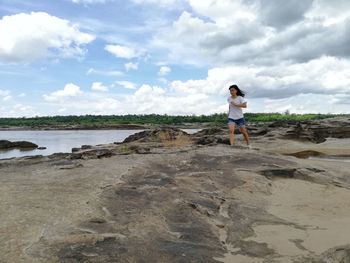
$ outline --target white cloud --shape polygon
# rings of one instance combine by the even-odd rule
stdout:
[[[189,94],[194,94],[197,92],[208,94],[226,94],[230,84],[235,83],[239,85],[242,89],[247,91],[248,96],[254,98],[274,98],[274,99],[291,97],[300,94],[350,94],[350,61],[331,57],[322,57],[322,58],[310,61],[306,63],[280,65],[272,66],[232,66],[213,68],[208,71],[208,78],[200,80],[174,81],[169,86],[177,92],[181,92]]]
[[[130,0],[133,2],[137,4],[148,4],[155,5],[158,7],[169,8],[173,8],[178,5],[180,5],[180,6],[185,2],[187,1],[183,0]]]
[[[163,89],[160,87],[156,86],[152,86],[145,84],[144,84],[135,92],[135,96],[140,96],[141,101],[142,100],[146,100],[150,97],[156,95],[160,95],[165,93],[164,89]]]
[[[191,64],[199,66],[216,66],[245,64],[266,65],[285,63],[292,61],[301,62],[306,62],[323,56],[350,57],[349,39],[350,11],[349,1],[341,0],[329,2],[324,0],[304,1],[291,0],[286,3],[263,0],[248,1],[244,0],[231,1],[227,0],[220,1],[208,0],[199,1],[189,0],[192,11],[185,11],[168,27],[159,29],[153,40],[154,47],[165,49],[168,53],[167,63]]]
[[[238,54],[243,55],[239,52],[240,47],[256,39],[263,37],[268,29],[263,28],[258,22],[250,18],[240,18],[233,16],[227,18],[223,17],[217,21],[211,19],[207,20],[197,17],[188,12],[183,12],[176,22],[173,23],[172,28],[167,28],[159,31],[159,34],[153,39],[155,47],[164,48],[169,52],[169,60],[182,64],[191,64],[204,66],[202,64],[220,64],[226,60],[232,58],[232,55],[227,56],[227,48],[234,47]],[[170,35],[168,32],[172,32]]]
[[[123,105],[121,105],[117,99],[109,96],[107,94],[103,96],[94,96],[91,94],[85,97],[80,101],[83,102],[79,105],[76,105],[71,103],[67,105],[69,108],[69,112],[74,111],[79,113],[80,114],[84,114],[89,113],[87,114],[104,115],[108,115],[113,114],[122,110]]]
[[[174,81],[170,83],[170,87],[176,92],[186,94],[195,94],[199,92],[201,93],[210,94],[217,93],[221,88],[220,86],[216,85],[214,87],[214,83],[210,80],[209,76],[206,80],[196,80],[178,81]]]
[[[12,99],[12,96],[10,95],[3,97],[3,101],[8,101]]]
[[[109,90],[108,87],[103,85],[103,83],[99,82],[95,82],[93,83],[92,84],[91,89],[94,91],[100,91],[105,92]]]
[[[268,25],[276,28],[281,29],[289,25],[294,24],[304,19],[305,15],[312,6],[314,0],[306,0],[302,1],[296,0],[290,0],[282,2],[276,2],[268,0],[260,0],[259,11],[260,9],[261,20]]]
[[[104,3],[107,1],[105,0],[72,0],[73,3],[82,4],[93,4]]]
[[[350,94],[337,94],[333,96],[334,102],[336,104],[342,104],[348,107],[350,107]],[[347,112],[348,114],[348,111]]]
[[[251,21],[256,19],[256,6],[257,1],[253,1],[237,0],[233,1],[229,0],[223,0],[219,1],[213,0],[204,0],[200,1],[194,0],[188,0],[188,2],[195,13],[201,16],[210,18],[221,26],[225,26],[233,22],[242,20]]]
[[[132,94],[92,93],[85,93],[80,96],[74,97],[74,100],[61,99],[51,100],[61,108],[66,108],[68,113],[81,114],[148,114],[152,113],[176,115],[223,113],[227,111],[226,97],[228,96],[228,87],[234,82],[247,92],[248,112],[284,112],[288,110],[292,113],[329,113],[331,108],[333,113],[344,113],[348,111],[349,105],[347,101],[350,96],[350,60],[342,60],[332,57],[323,57],[306,63],[266,66],[231,66],[212,68],[205,79],[196,79],[185,81],[172,81],[166,87],[154,86],[143,84],[138,89],[136,84],[126,81],[117,81],[116,84],[134,90]],[[52,93],[54,95],[71,94],[69,91]],[[77,94],[77,89],[73,89],[73,94]]]
[[[105,50],[109,52],[115,56],[119,58],[122,58],[129,59],[141,56],[143,52],[139,50],[133,49],[135,48],[125,46],[117,45],[106,45],[105,48]]]
[[[80,87],[72,83],[68,83],[70,84],[66,84],[63,90],[59,90],[51,93],[52,94],[47,95],[43,95],[44,99],[47,101],[53,101],[51,102],[58,101],[62,101],[79,96],[83,94],[83,93],[80,89]]]
[[[28,117],[39,116],[39,115],[35,110],[33,107],[24,105],[19,103],[15,103],[17,104],[12,104],[9,106],[0,107],[0,117]]]
[[[1,97],[4,102],[7,101],[11,100],[12,98],[11,92],[8,90],[1,90],[0,88],[0,99]]]
[[[124,64],[126,71],[135,70],[139,69],[138,68],[138,63],[134,63],[130,62],[128,63],[126,63]]]
[[[165,78],[163,77],[159,77],[161,78],[158,78],[158,81],[164,84],[167,84],[168,82],[169,81]]]
[[[71,92],[56,92],[45,98],[50,107],[52,115],[59,110],[64,109],[59,113],[74,114],[78,115],[85,114],[148,114],[152,113],[167,114],[209,114],[219,112],[226,109],[225,100],[220,101],[201,92],[194,94],[180,94],[162,87],[143,84],[141,87],[126,95],[116,94],[106,92],[102,93],[90,92],[85,92],[81,94],[75,89],[74,94],[80,94],[79,96],[69,97],[65,96],[63,97],[57,95],[72,94]],[[134,90],[134,83],[122,82],[118,84],[130,85]],[[47,115],[51,114],[48,111]]]
[[[171,72],[171,68],[167,66],[163,66],[161,67],[160,68],[158,74],[160,76],[164,76],[170,73]]]
[[[123,72],[114,70],[105,71],[101,70],[98,70],[91,68],[86,72],[86,75],[97,74],[97,75],[114,76],[119,76],[123,75]]]
[[[260,101],[262,105],[257,105],[259,108],[259,112],[267,112],[265,113],[276,112],[282,113],[287,110],[291,113],[295,113],[299,114],[306,113],[315,113],[313,114],[321,113],[325,114],[330,113],[341,114],[348,113],[348,105],[342,105],[336,100],[332,94],[327,95],[323,94],[300,94],[287,98],[271,100],[273,99],[267,99]],[[254,103],[253,99],[250,103]],[[332,109],[332,111],[329,110]]]
[[[306,14],[306,17],[310,19],[319,19],[323,20],[325,25],[329,25],[341,23],[346,19],[350,17],[350,2],[347,0],[335,0],[331,1],[325,0],[314,0],[313,3],[312,9]]]
[[[5,97],[10,95],[10,91],[8,90],[1,90],[0,88],[0,97]]]
[[[32,12],[28,14],[22,13],[3,17],[0,21],[0,61],[14,63],[24,63],[45,58],[48,56],[70,57],[81,56],[87,51],[82,46],[89,43],[94,40],[94,36],[80,31],[78,25],[72,24],[68,21],[48,14],[44,12]]]
[[[135,83],[127,81],[117,81],[116,83],[121,86],[127,89],[136,89],[137,87],[137,85]]]
[[[196,94],[187,94],[185,95],[177,94],[163,88],[156,86],[152,86],[144,84],[133,94],[126,96],[121,103],[126,106],[125,107],[126,112],[132,112],[138,114],[146,114],[153,113],[175,115],[202,114],[209,114],[221,112],[223,102],[214,99],[207,95],[200,92]]]
[[[112,94],[106,93],[86,92],[73,99],[62,99],[50,101],[51,105],[51,115],[55,114],[59,109],[61,113],[80,115],[90,114],[101,115],[106,115],[115,114],[123,111],[124,105],[119,103],[118,99],[114,98]]]
[[[247,92],[248,111],[257,112],[286,111],[301,113],[310,112],[349,112],[350,88],[350,2],[346,0],[307,0],[303,1],[291,0],[286,2],[262,0],[130,0],[134,3],[142,5],[142,15],[135,17],[126,28],[123,23],[117,24],[103,17],[83,19],[81,25],[97,35],[107,43],[120,43],[101,47],[114,56],[104,57],[101,65],[95,58],[100,54],[93,54],[87,64],[96,67],[87,70],[86,75],[120,76],[127,73],[127,81],[117,81],[107,87],[101,82],[95,82],[83,92],[73,84],[44,96],[45,105],[50,104],[53,114],[62,109],[65,114],[122,114],[131,113],[142,114],[155,113],[178,114],[208,114],[227,111],[226,99],[229,84],[236,83]],[[31,13],[4,17],[0,21],[0,62],[27,62],[47,57],[61,63],[59,56],[81,56],[85,51],[83,46],[90,42],[77,37],[83,30],[70,22],[44,13]],[[3,105],[17,104],[13,101],[18,97],[0,90],[1,112],[5,109]],[[134,76],[132,70],[137,70],[142,61],[142,69],[159,67],[158,75],[147,74]],[[169,81],[165,78],[172,70],[164,65],[175,65],[183,80]],[[96,69],[115,65],[125,67],[125,73],[112,69],[106,70]],[[76,3],[91,4],[106,1],[100,0],[75,0]],[[193,78],[207,69],[209,73],[203,78]],[[140,43],[126,44],[136,39],[142,39]],[[121,65],[114,57],[126,59]],[[191,64],[199,67],[194,70],[184,64]],[[146,13],[151,15],[148,20],[142,20]],[[17,33],[18,28],[23,28],[25,32]],[[109,81],[99,76],[99,81]],[[45,73],[50,73],[50,67],[46,68]],[[154,86],[149,84],[157,83],[161,86]],[[117,93],[111,87],[118,87]],[[74,5],[78,10],[82,6]]]

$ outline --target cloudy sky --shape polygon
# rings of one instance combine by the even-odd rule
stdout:
[[[0,117],[11,117],[57,115],[112,114],[146,114],[153,113],[177,115],[222,113],[227,111],[226,101],[229,85],[235,83],[247,92],[248,112],[284,112],[288,110],[293,113],[350,113],[350,0],[342,0],[133,0],[0,0]]]

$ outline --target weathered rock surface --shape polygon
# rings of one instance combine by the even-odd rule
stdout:
[[[159,142],[174,141],[178,140],[182,138],[188,138],[189,136],[187,133],[179,129],[175,128],[164,127],[162,128],[157,128],[149,130],[147,130],[137,133],[126,138],[123,142],[124,143],[135,142],[135,141],[142,142]]]
[[[343,119],[335,119],[316,121],[310,121],[298,122],[288,125],[288,128],[283,137],[289,139],[306,140],[318,143],[324,142],[328,137],[333,138],[350,138],[350,120],[345,118]]]
[[[83,147],[72,153],[30,159],[22,158],[14,160],[0,161],[0,232],[0,262],[214,262],[349,262],[350,230],[347,225],[350,215],[350,162],[343,162],[306,159],[310,156],[326,157],[329,152],[336,154],[334,146],[343,156],[350,155],[350,139],[336,139],[316,144],[312,141],[286,140],[282,136],[289,127],[281,128],[255,127],[256,136],[252,136],[254,150],[242,148],[242,138],[237,134],[237,146],[231,147],[219,141],[227,139],[227,130],[220,128],[205,130],[193,135],[188,135],[177,130],[165,129],[138,134],[122,144],[112,144],[103,146]],[[197,140],[206,136],[217,138],[209,145],[200,145]],[[279,154],[300,153],[292,156]]]
[[[321,143],[327,140],[325,138],[350,138],[350,119],[344,118],[336,118],[332,119],[328,119],[316,121],[278,121],[268,124],[248,124],[247,128],[251,137],[274,137],[302,141],[309,141],[315,143]],[[196,144],[206,145],[220,144],[229,144],[229,141],[227,137],[227,127],[216,127],[214,128],[208,128],[196,133],[191,136],[193,140]],[[239,134],[239,132],[236,128],[235,134]]]
[[[0,149],[4,150],[5,149],[11,149],[15,148],[22,149],[34,149],[38,147],[39,146],[31,142],[25,141],[16,141],[12,142],[7,140],[0,140]]]

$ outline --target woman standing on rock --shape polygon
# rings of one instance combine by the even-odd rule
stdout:
[[[242,108],[247,108],[247,103],[244,99],[245,94],[239,89],[237,85],[230,85],[229,90],[231,95],[227,100],[229,104],[228,122],[229,132],[230,146],[234,145],[234,136],[235,126],[237,125],[240,131],[243,135],[248,147],[250,148],[250,141],[248,133],[245,124],[246,123],[244,117],[243,113]]]

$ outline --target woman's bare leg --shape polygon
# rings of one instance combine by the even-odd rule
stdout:
[[[229,135],[230,145],[234,145],[234,137],[235,125],[233,124],[228,125],[229,127]]]
[[[243,127],[239,129],[241,133],[242,133],[247,144],[248,145],[250,144],[250,140],[249,135],[246,128],[244,127]]]

